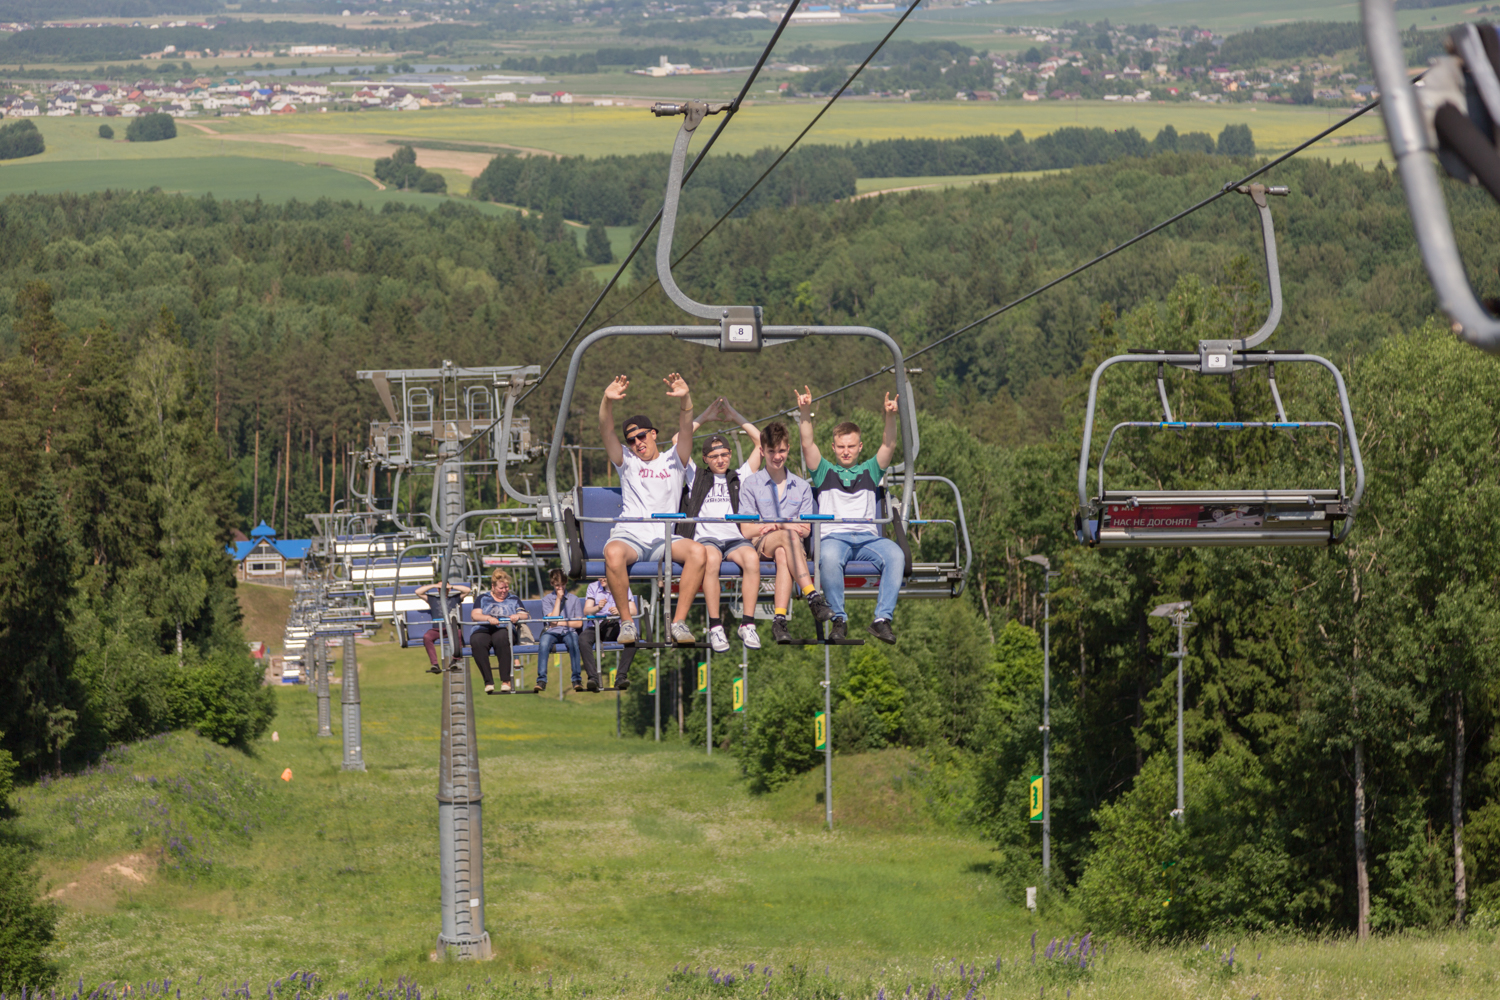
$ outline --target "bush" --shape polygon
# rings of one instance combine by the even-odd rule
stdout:
[[[262,683],[261,670],[248,655],[237,651],[227,651],[187,669],[172,692],[175,721],[178,726],[192,729],[205,738],[226,746],[245,746],[268,729],[275,712],[274,695]]]
[[[175,121],[171,116],[164,113],[152,113],[133,119],[127,127],[126,136],[127,140],[133,142],[151,142],[171,139],[177,136]]]
[[[107,140],[112,140],[115,134],[113,128],[107,124],[101,124],[98,129],[98,133],[101,138]]]
[[[55,967],[45,959],[46,951],[54,940],[57,911],[53,904],[40,898],[39,877],[34,869],[32,853],[17,845],[0,843],[0,990],[13,991],[25,986],[35,990],[52,983],[57,975]]]
[[[1176,755],[1162,752],[1147,760],[1130,791],[1097,811],[1096,851],[1087,861],[1076,892],[1086,914],[1099,927],[1158,941],[1200,934],[1216,929],[1269,930],[1290,910],[1299,875],[1285,843],[1272,782],[1264,776],[1259,760],[1238,744],[1228,743],[1207,762],[1190,755],[1185,760],[1185,823],[1171,817],[1176,795]]]
[[[772,661],[757,671],[750,694],[751,702],[749,723],[743,740],[735,747],[743,771],[749,777],[752,792],[771,791],[821,762],[823,755],[814,745],[814,714],[824,706],[819,682],[821,674],[808,657],[787,657]]]
[[[45,151],[44,141],[40,132],[31,121],[23,119],[0,127],[0,160],[15,159],[39,154]]]

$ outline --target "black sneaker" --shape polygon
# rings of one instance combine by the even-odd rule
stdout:
[[[828,638],[830,642],[839,642],[847,639],[847,619],[841,618],[835,618],[832,622],[829,633]]]
[[[779,644],[785,644],[790,643],[791,639],[788,628],[786,618],[778,616],[774,618],[771,627],[772,637],[775,642]]]
[[[809,608],[817,622],[826,622],[834,618],[834,612],[819,591],[814,591],[806,597]]]
[[[579,694],[585,690],[582,683],[576,682],[573,685],[573,690]]]
[[[533,694],[540,694],[545,692],[548,684],[544,681],[536,684],[533,690]]]
[[[889,621],[884,619],[877,619],[868,627],[867,631],[881,641],[888,644],[895,644],[896,640]]]
[[[434,674],[442,674],[442,669],[438,666],[434,664],[429,667],[427,672]]]
[[[600,691],[600,685],[598,681],[590,678],[587,683],[586,690],[588,692],[595,693]]]
[[[617,681],[615,688],[616,691],[623,692],[629,690],[629,680],[621,676]]]

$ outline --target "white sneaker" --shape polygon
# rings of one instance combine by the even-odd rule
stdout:
[[[761,648],[761,644],[755,624],[744,624],[739,627],[738,632],[740,638],[745,648],[757,650]]]
[[[696,638],[685,622],[675,621],[670,624],[669,634],[672,641],[677,644],[684,645],[696,644]]]
[[[721,626],[713,626],[708,630],[707,639],[713,652],[724,653],[729,651],[730,645],[725,629]]]
[[[621,645],[630,646],[636,645],[637,641],[637,626],[633,620],[621,624],[618,635],[617,640]]]

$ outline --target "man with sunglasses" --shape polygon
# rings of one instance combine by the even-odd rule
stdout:
[[[691,644],[697,641],[685,621],[692,599],[702,584],[705,562],[703,547],[681,537],[674,540],[668,554],[663,526],[649,521],[627,521],[623,519],[646,519],[657,513],[676,513],[685,464],[691,460],[693,421],[690,389],[680,374],[673,373],[664,379],[668,397],[679,401],[677,445],[664,453],[657,447],[657,430],[646,415],[629,416],[622,425],[627,449],[614,431],[613,404],[626,398],[630,380],[624,375],[617,376],[605,389],[599,411],[599,429],[606,452],[620,479],[622,488],[622,522],[614,525],[604,549],[606,578],[620,616],[619,643],[631,647],[637,642],[638,630],[630,609],[629,569],[636,562],[658,562],[665,558],[683,564],[678,603],[669,631],[673,643]],[[623,690],[626,677],[623,668],[617,676],[617,685]]]
[[[680,523],[676,534],[702,544],[706,557],[703,589],[708,619],[708,641],[714,652],[729,652],[730,644],[721,619],[721,584],[719,575],[723,559],[728,558],[741,567],[744,603],[738,633],[747,649],[761,648],[753,613],[760,587],[760,556],[735,523]],[[680,510],[690,517],[720,518],[739,512],[742,483],[761,466],[760,432],[720,396],[694,424],[717,418],[739,424],[756,444],[748,460],[737,469],[731,469],[730,441],[722,434],[711,434],[702,445],[703,469],[692,463],[687,466]]]

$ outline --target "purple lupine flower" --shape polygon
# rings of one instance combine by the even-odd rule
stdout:
[[[1050,960],[1054,957],[1056,943],[1058,943],[1056,938],[1052,938],[1044,952],[1046,958]]]
[[[883,986],[879,989],[876,1000],[886,1000],[885,993]]]

